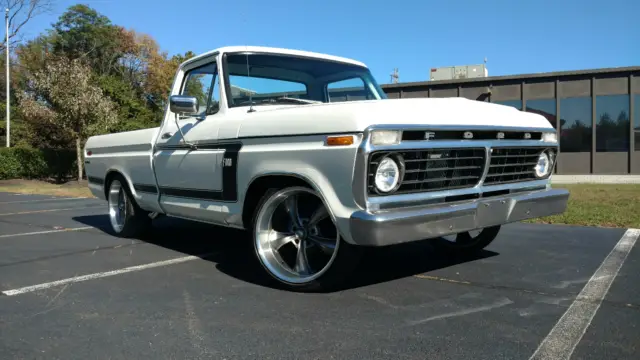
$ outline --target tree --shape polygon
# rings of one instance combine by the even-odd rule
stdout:
[[[109,18],[100,14],[95,10],[83,4],[78,4],[70,7],[59,19],[53,26],[55,33],[53,40],[53,48],[55,55],[64,56],[70,59],[80,59],[90,65],[94,72],[100,75],[108,74],[115,70],[118,61],[123,55],[127,45],[125,30],[121,27],[112,24]]]
[[[92,82],[91,69],[80,61],[62,57],[47,61],[44,68],[28,75],[27,83],[29,88],[24,92],[19,94],[21,111],[25,116],[58,128],[63,132],[75,139],[78,171],[78,179],[81,180],[83,175],[83,162],[82,151],[83,143],[90,135],[107,132],[117,121],[117,114],[114,103],[105,96],[100,88]]]
[[[183,62],[196,55],[193,52],[189,51],[182,55],[175,55],[169,60],[166,53],[157,53],[150,57],[149,64],[147,68],[146,76],[145,91],[159,109],[163,108],[167,101],[171,88],[172,83],[179,65]]]
[[[20,31],[30,20],[39,15],[50,10],[52,4],[52,0],[5,0],[0,2],[3,6],[3,9],[9,9],[9,41],[11,46],[12,46],[21,41]],[[4,51],[6,44],[4,41],[0,45],[0,51]]]

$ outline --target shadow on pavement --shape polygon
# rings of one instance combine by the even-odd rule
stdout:
[[[280,289],[277,283],[266,274],[254,255],[250,237],[244,231],[180,219],[162,217],[154,220],[153,230],[139,240],[185,254],[199,256],[214,263],[219,271],[242,281],[276,289]],[[343,285],[334,291],[346,290],[395,280],[485,258],[496,256],[498,253],[484,250],[472,256],[452,256],[435,250],[428,240],[380,248],[366,248],[364,255],[355,271]],[[76,216],[72,219],[111,234],[108,215]]]

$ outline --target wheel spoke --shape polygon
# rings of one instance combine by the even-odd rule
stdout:
[[[288,197],[285,201],[285,207],[293,226],[297,227],[301,227],[302,225],[299,215],[298,210],[297,196],[293,195]]]
[[[314,212],[311,216],[309,220],[309,225],[313,226],[316,225],[322,220],[328,217],[329,215],[326,208],[322,203]]]
[[[298,274],[303,275],[311,273],[308,261],[306,251],[306,244],[304,240],[301,240],[298,245],[298,249],[296,257],[296,261],[294,269]]]
[[[271,239],[271,248],[276,251],[279,251],[280,248],[285,245],[289,243],[294,241],[296,238],[296,236],[288,233],[274,232],[274,237],[272,241]]]
[[[323,252],[330,254],[335,250],[335,240],[315,235],[311,235],[308,239],[313,243],[318,246],[323,250]]]

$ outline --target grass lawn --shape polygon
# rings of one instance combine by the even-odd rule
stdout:
[[[0,192],[9,192],[29,194],[39,194],[59,196],[80,197],[93,197],[87,186],[86,180],[81,182],[76,181],[72,181],[61,184],[55,184],[46,181],[28,180],[19,180],[4,180],[0,181]]]
[[[608,227],[631,227],[640,228],[640,184],[601,185],[597,184],[554,184],[553,188],[566,188],[571,192],[568,209],[564,214],[550,217],[535,219],[526,221],[532,223],[561,224]],[[60,196],[93,197],[87,187],[86,181],[79,182],[75,181],[59,184],[54,184],[42,181],[26,180],[6,180],[0,182],[0,192],[11,192],[55,195]]]
[[[566,188],[571,192],[567,210],[564,214],[527,221],[533,223],[564,224],[607,227],[627,227],[640,228],[640,184],[553,184],[553,188]]]

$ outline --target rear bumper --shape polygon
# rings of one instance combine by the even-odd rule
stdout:
[[[569,192],[564,189],[546,189],[537,191],[524,192],[451,204],[443,204],[374,212],[358,211],[352,214],[350,220],[350,229],[353,240],[357,245],[383,246],[431,238],[534,218],[563,213],[566,209],[569,196]]]

